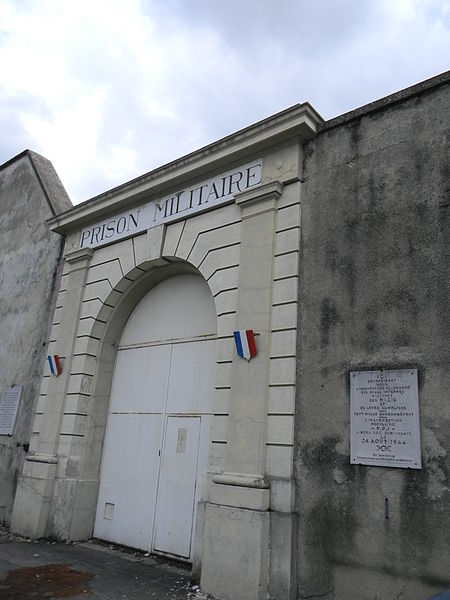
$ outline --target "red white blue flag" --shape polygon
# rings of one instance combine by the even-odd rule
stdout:
[[[237,331],[234,331],[234,334],[237,352],[240,357],[244,358],[248,361],[256,355],[256,347],[253,330],[241,330]]]
[[[60,362],[59,356],[57,355],[49,355],[48,358],[49,365],[50,367],[51,374],[57,377],[62,373],[62,368]]]

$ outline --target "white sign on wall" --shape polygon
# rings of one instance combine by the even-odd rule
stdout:
[[[421,469],[420,431],[417,369],[364,371],[350,373],[350,384],[351,464]]]
[[[97,247],[135,234],[155,226],[189,216],[230,201],[238,193],[260,185],[262,176],[262,160],[259,159],[245,165],[177,192],[167,197],[151,201],[136,208],[113,216],[82,230],[80,237],[80,247]]]
[[[13,434],[19,403],[22,390],[22,386],[6,386],[3,390],[0,399],[0,435],[11,435]]]

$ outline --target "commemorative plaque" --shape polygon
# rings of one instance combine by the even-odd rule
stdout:
[[[417,369],[400,370],[359,371],[350,373],[350,423],[351,427],[350,446],[351,464],[421,469],[420,429],[418,395]]]
[[[0,399],[0,435],[11,435],[13,434],[18,408],[22,390],[22,386],[6,386],[3,390]]]

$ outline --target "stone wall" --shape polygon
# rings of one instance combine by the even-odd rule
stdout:
[[[296,509],[298,516],[298,598],[320,597],[341,600],[420,600],[450,586],[448,535],[450,528],[450,450],[448,264],[450,78],[447,74],[325,124],[320,134],[305,149],[300,275],[295,464],[296,480]],[[418,368],[423,468],[419,470],[349,465],[349,371],[411,368]],[[385,510],[386,498],[390,507],[388,519]]]
[[[50,232],[45,220],[72,206],[52,166],[46,159],[30,151],[26,151],[0,167],[0,306],[0,392],[8,385],[22,385],[23,389],[13,436],[0,436],[0,520],[9,523],[18,475],[21,471],[28,448],[34,411],[37,399],[56,294],[59,284],[58,266],[60,262],[63,241],[60,235]]]

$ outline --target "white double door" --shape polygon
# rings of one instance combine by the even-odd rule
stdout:
[[[215,347],[215,340],[192,340],[137,348],[120,349],[117,354],[104,446],[94,535],[99,538],[136,548],[173,555],[190,560],[197,502],[201,497],[205,477],[210,426]]]

